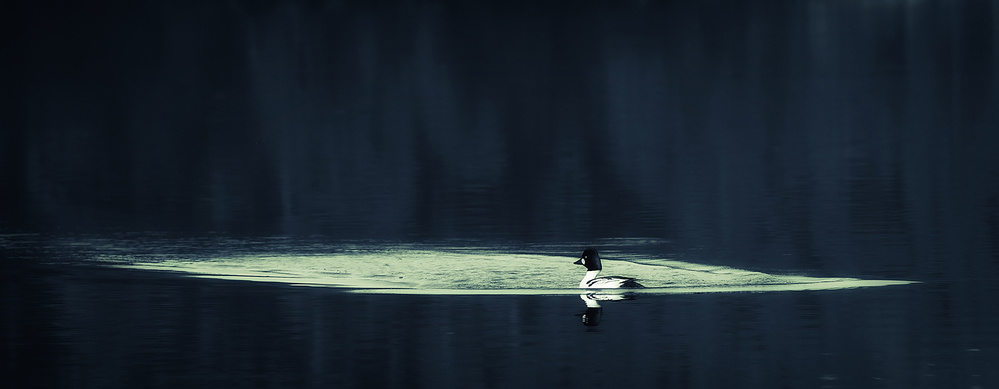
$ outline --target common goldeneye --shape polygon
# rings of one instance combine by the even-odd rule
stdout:
[[[644,288],[644,286],[638,283],[635,278],[614,276],[597,277],[602,268],[599,253],[594,249],[588,248],[583,251],[581,258],[573,263],[585,266],[588,270],[578,286],[581,288]]]

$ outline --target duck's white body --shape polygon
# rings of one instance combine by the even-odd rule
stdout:
[[[637,284],[634,278],[614,276],[596,277],[601,272],[598,270],[590,270],[592,271],[587,271],[579,285],[580,288],[630,288]]]

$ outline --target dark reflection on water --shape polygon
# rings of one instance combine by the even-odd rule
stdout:
[[[827,248],[869,234],[884,242],[903,245],[930,231],[953,231],[956,240],[996,236],[998,131],[997,96],[995,5],[989,2],[837,1],[756,2],[723,6],[701,2],[580,3],[570,9],[505,3],[466,5],[418,1],[383,4],[259,0],[233,3],[195,2],[162,6],[158,2],[106,5],[130,17],[89,17],[92,7],[32,7],[10,27],[18,33],[4,89],[15,104],[1,105],[0,162],[0,228],[7,230],[110,231],[157,230],[329,235],[362,238],[417,238],[488,237],[559,240],[617,236],[664,236],[694,246],[760,252],[746,261],[768,264],[790,251],[787,267],[821,268],[828,259]],[[975,236],[957,232],[970,220]],[[918,255],[938,242],[921,240]]]
[[[582,324],[589,327],[595,327],[600,325],[603,314],[603,307],[600,302],[606,302],[627,301],[634,300],[636,296],[630,293],[605,293],[596,292],[594,293],[586,293],[579,296],[583,301],[586,306],[586,310],[580,314]]]
[[[991,387],[999,382],[994,366],[999,360],[999,315],[987,308],[996,306],[997,284],[972,282],[975,294],[961,293],[945,282],[837,291],[642,296],[626,301],[602,301],[599,326],[581,326],[579,313],[586,307],[577,296],[442,296],[350,294],[331,289],[197,279],[113,269],[37,267],[27,264],[5,272],[3,291],[3,376],[12,383],[72,387],[508,387],[759,387]]]

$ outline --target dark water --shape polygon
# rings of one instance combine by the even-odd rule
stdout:
[[[0,376],[15,386],[108,387],[160,386],[347,387],[621,387],[996,387],[999,258],[999,3],[986,1],[680,1],[580,2],[564,7],[527,2],[259,1],[126,1],[95,4],[25,1],[0,8],[0,298]],[[283,250],[306,254],[360,241],[368,245],[445,244],[570,257],[589,244],[616,253],[792,275],[920,281],[891,287],[799,292],[657,295],[603,303],[599,326],[582,326],[586,304],[577,296],[493,296],[365,295],[336,289],[201,279],[101,266],[108,256],[185,257],[196,263],[220,256],[275,254],[273,240],[286,240]],[[623,247],[637,237],[653,243]]]
[[[274,253],[275,246],[297,254],[329,252],[348,245],[305,240],[227,239],[152,237],[132,234],[123,238],[8,236],[3,239],[6,261],[3,283],[3,376],[17,386],[88,387],[552,387],[580,386],[711,387],[991,387],[999,383],[994,367],[999,360],[998,284],[994,275],[941,279],[927,275],[923,283],[843,290],[639,295],[629,300],[600,302],[597,310],[575,295],[513,294],[496,296],[356,294],[344,289],[269,283],[188,278],[177,274],[103,267],[97,258],[103,253],[148,260],[152,256],[182,257],[197,263],[226,254]],[[662,250],[660,245],[617,247],[611,242],[603,242],[608,252]],[[544,251],[525,244],[520,250]]]

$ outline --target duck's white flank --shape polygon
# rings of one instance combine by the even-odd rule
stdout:
[[[600,270],[590,270],[592,271],[587,271],[580,283],[579,286],[581,288],[587,288],[591,287],[588,283],[597,277],[597,276],[600,272]]]

